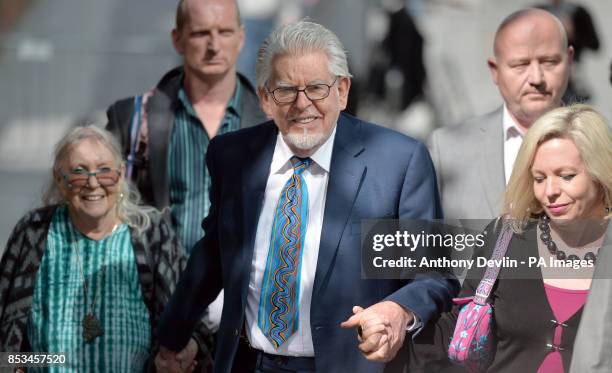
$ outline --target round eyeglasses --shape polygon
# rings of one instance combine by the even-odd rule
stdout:
[[[329,96],[331,87],[335,84],[338,78],[336,77],[330,85],[324,83],[309,85],[302,89],[298,89],[297,87],[279,87],[271,91],[266,87],[267,92],[272,95],[272,97],[277,104],[286,103],[292,103],[296,101],[299,93],[303,92],[310,101],[316,101],[324,99]]]
[[[89,172],[85,170],[75,170],[68,173],[60,173],[69,188],[81,188],[87,185],[90,177],[94,176],[99,184],[103,187],[110,187],[117,184],[121,175],[119,170],[106,167],[103,167],[94,172]]]

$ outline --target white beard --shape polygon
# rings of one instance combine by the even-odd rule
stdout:
[[[301,150],[310,150],[322,144],[326,141],[329,136],[329,134],[319,132],[315,133],[308,133],[308,129],[304,128],[302,133],[291,132],[283,136],[283,138],[287,144]]]

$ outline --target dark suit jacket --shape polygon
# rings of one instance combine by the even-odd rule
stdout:
[[[178,67],[170,71],[161,79],[147,103],[146,110],[148,117],[148,150],[149,158],[147,162],[141,159],[135,166],[135,181],[145,203],[161,209],[170,205],[169,195],[168,152],[174,122],[174,114],[177,107],[180,84],[179,80],[182,75],[182,68]],[[120,143],[125,159],[130,152],[130,129],[134,108],[134,96],[116,102],[109,107],[107,111],[108,122],[105,128],[116,136]],[[244,76],[238,73],[238,78],[245,89],[242,90],[240,116],[240,127],[244,128],[258,124],[268,120],[260,108],[258,99],[252,86]]]
[[[317,372],[380,372],[385,365],[367,361],[358,350],[355,330],[340,329],[339,324],[350,316],[353,305],[368,306],[388,298],[412,310],[426,323],[431,316],[450,306],[450,301],[458,289],[458,281],[430,277],[408,284],[399,280],[361,280],[360,221],[366,218],[436,218],[441,215],[433,167],[425,146],[413,139],[343,114],[339,117],[333,149],[318,259],[313,289],[310,327],[312,332]],[[203,311],[224,287],[224,305],[215,360],[215,372],[230,372],[245,319],[245,311],[256,231],[278,131],[273,121],[258,126],[220,136],[211,142],[207,157],[208,166],[212,176],[211,207],[209,215],[204,221],[205,236],[193,249],[186,271],[165,311],[158,336],[162,345],[177,351],[184,347]]]

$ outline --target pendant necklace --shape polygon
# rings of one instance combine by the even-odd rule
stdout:
[[[85,278],[83,264],[80,258],[80,244],[76,236],[76,228],[72,224],[73,232],[73,239],[76,244],[76,257],[80,272],[83,284],[85,311],[85,315],[82,321],[83,333],[83,337],[86,343],[90,343],[97,337],[104,335],[104,330],[100,321],[94,314],[95,306],[99,292],[94,293],[91,305],[88,312],[87,310],[88,290],[87,282]],[[100,284],[104,283],[106,264],[107,250],[105,250],[102,260],[102,265],[98,275],[101,279]],[[111,233],[114,232],[118,225],[115,225]]]

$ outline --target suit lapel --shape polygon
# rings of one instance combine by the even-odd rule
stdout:
[[[327,281],[328,275],[332,268],[339,246],[340,240],[348,222],[366,170],[365,164],[358,156],[364,149],[360,135],[361,127],[358,121],[342,114],[339,118],[334,143],[327,189],[324,215],[314,286],[313,299]]]
[[[505,190],[505,182],[503,152],[503,147],[502,112],[503,108],[492,113],[490,120],[484,120],[480,128],[483,132],[483,152],[480,158],[481,168],[479,172],[485,193],[485,198],[489,207],[491,216],[497,216],[501,211],[502,197]]]

